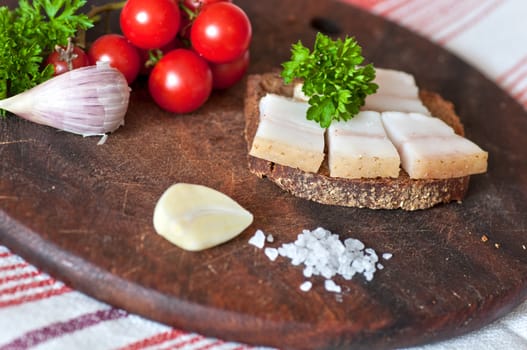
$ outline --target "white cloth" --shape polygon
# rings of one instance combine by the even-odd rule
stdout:
[[[68,287],[36,269],[4,247],[0,246],[0,350],[37,349],[185,349],[230,349],[243,350],[255,347],[220,340],[178,330],[128,313],[95,300]],[[452,51],[470,63],[498,84],[521,104],[527,108],[527,0],[343,0],[385,17],[411,29]],[[413,348],[411,350],[489,349],[527,349],[527,301],[504,318],[478,331],[453,339],[434,344]]]

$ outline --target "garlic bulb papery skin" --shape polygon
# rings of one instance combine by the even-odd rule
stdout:
[[[97,65],[75,69],[52,78],[38,85],[31,89],[9,98],[0,101],[0,108],[8,111],[30,121],[49,126],[65,131],[86,136],[102,135],[114,131],[124,124],[124,118],[128,108],[130,93],[130,89],[124,76],[117,69],[110,67],[107,62],[97,62]]]

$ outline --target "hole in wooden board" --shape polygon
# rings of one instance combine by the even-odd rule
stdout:
[[[333,35],[337,35],[342,33],[342,30],[340,26],[334,21],[330,19],[322,17],[313,17],[310,22],[310,26],[314,29],[322,33],[330,36]]]

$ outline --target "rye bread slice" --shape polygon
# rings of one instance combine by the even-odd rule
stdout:
[[[401,169],[399,178],[373,178],[351,179],[330,177],[326,158],[317,173],[305,172],[299,169],[286,166],[248,155],[248,166],[250,171],[261,178],[266,178],[295,196],[324,204],[353,207],[364,207],[374,209],[395,209],[412,210],[425,209],[441,203],[448,203],[454,201],[461,201],[467,193],[470,176],[447,179],[410,179],[407,173]],[[284,85],[281,78],[277,73],[269,73],[248,75],[244,109],[245,117],[245,137],[247,144],[247,150],[249,153],[259,122],[259,100],[267,93],[275,93],[291,97],[293,93],[293,84]],[[463,126],[453,107],[452,103],[446,101],[438,94],[426,91],[420,91],[420,98],[433,115],[442,119],[454,129],[456,133],[463,136],[464,132]]]

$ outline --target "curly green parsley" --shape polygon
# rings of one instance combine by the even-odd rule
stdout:
[[[86,29],[92,26],[91,20],[85,14],[77,14],[77,11],[87,2],[84,0],[20,0],[17,8],[12,10],[5,6],[0,6],[0,100],[24,91],[50,78],[54,74],[51,66],[43,67],[43,59],[54,50],[55,45],[66,45],[68,38],[74,37],[78,29]]]
[[[357,114],[363,105],[367,95],[375,93],[378,87],[373,81],[375,77],[375,71],[372,64],[362,65],[364,58],[361,53],[361,48],[354,38],[347,37],[343,40],[339,39],[334,40],[318,32],[312,53],[300,41],[292,46],[292,53],[291,60],[283,63],[282,77],[285,83],[289,84],[296,78],[304,79],[302,90],[309,99],[309,108],[307,112],[307,119],[318,122],[324,128],[328,128],[333,120],[348,120]]]

